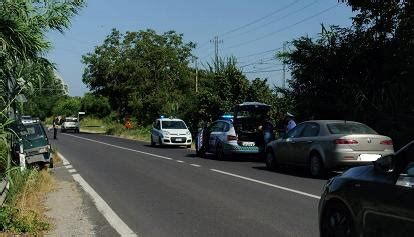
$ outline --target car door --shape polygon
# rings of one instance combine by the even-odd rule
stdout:
[[[154,125],[154,126],[152,130],[153,141],[155,142],[159,142],[158,141],[160,138],[161,129],[160,126],[160,122],[161,121],[157,120]]]
[[[210,131],[211,131],[209,138],[209,151],[211,152],[215,152],[216,150],[216,145],[220,135],[221,135],[224,127],[224,123],[220,121],[216,121],[218,122],[213,123]]]
[[[292,144],[292,147],[294,155],[292,158],[296,159],[291,161],[293,162],[300,165],[306,165],[308,162],[311,148],[315,145],[313,144],[318,141],[318,137],[320,129],[320,128],[319,124],[312,122],[307,122],[300,135],[296,138],[295,139],[295,143]]]
[[[363,219],[363,228],[364,236],[408,236],[413,236],[414,232],[414,144],[398,153],[395,158],[397,161],[401,161],[401,166],[393,173],[385,175],[380,175],[386,182],[370,182],[367,190],[365,193],[363,202],[369,204],[364,208]]]
[[[279,162],[284,163],[292,163],[295,159],[293,156],[295,155],[293,151],[294,151],[294,146],[296,142],[296,140],[300,135],[302,131],[305,126],[306,125],[302,123],[297,126],[291,130],[279,141],[278,140],[276,148],[274,151],[277,158]]]

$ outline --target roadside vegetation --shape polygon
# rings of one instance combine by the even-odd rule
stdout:
[[[38,117],[44,118],[51,115],[54,102],[65,95],[67,90],[56,73],[54,63],[43,57],[47,51],[51,49],[51,43],[45,38],[45,33],[51,31],[63,32],[70,24],[70,20],[84,4],[83,0],[60,1],[52,0],[31,1],[27,0],[0,0],[0,114],[0,169],[2,178],[6,176],[10,186],[5,203],[0,209],[0,231],[13,235],[20,234],[40,235],[50,228],[50,224],[43,214],[43,207],[42,203],[47,192],[53,188],[53,179],[47,170],[39,171],[32,169],[20,170],[19,164],[12,161],[12,141],[18,138],[17,118],[23,114],[32,114]]]

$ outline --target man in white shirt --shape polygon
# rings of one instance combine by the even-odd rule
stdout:
[[[292,119],[294,119],[294,115],[288,112],[287,111],[286,117],[288,121],[287,127],[286,128],[286,132],[288,132],[296,126],[296,124],[294,120]]]

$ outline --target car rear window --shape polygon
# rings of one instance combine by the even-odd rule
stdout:
[[[42,125],[36,124],[32,124],[28,125],[25,125],[25,129],[20,132],[22,136],[26,139],[34,139],[43,136],[42,128],[40,126]]]
[[[77,122],[77,119],[75,118],[67,118],[66,117],[65,122]]]
[[[358,123],[347,123],[343,122],[345,123],[333,123],[327,124],[328,130],[329,130],[331,134],[347,134],[345,135],[354,134],[378,134],[375,131],[366,125]]]
[[[162,129],[187,129],[187,128],[184,122],[182,121],[162,121]]]

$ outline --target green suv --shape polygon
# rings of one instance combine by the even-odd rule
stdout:
[[[53,168],[53,158],[51,152],[51,147],[46,133],[42,124],[38,123],[29,123],[20,128],[20,141],[22,142],[17,145],[23,144],[23,151],[25,155],[26,162],[28,165],[32,165],[40,168],[48,164],[50,168]]]

